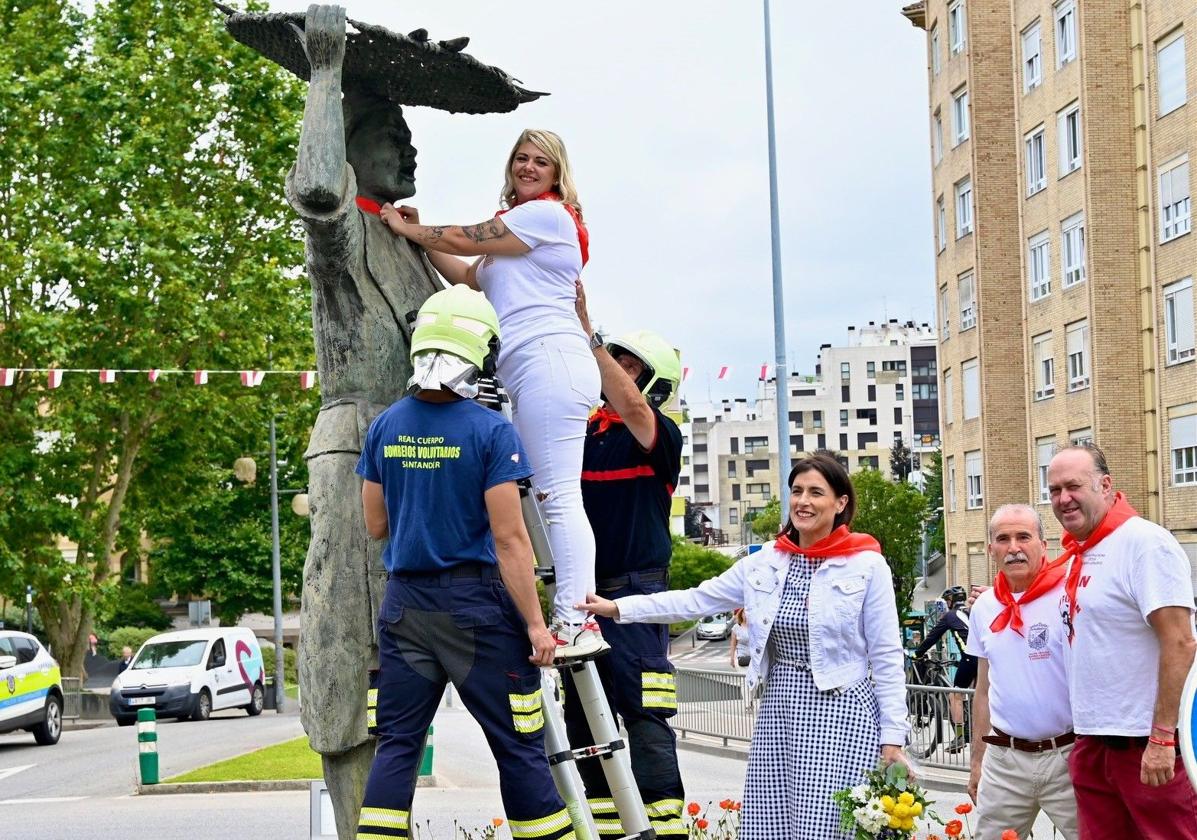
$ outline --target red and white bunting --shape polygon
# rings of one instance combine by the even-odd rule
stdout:
[[[161,369],[150,369],[147,374],[149,382],[156,383],[161,373]]]
[[[314,386],[316,378],[316,371],[304,371],[300,373],[300,380],[301,388],[305,390],[312,388]]]
[[[9,387],[13,386],[15,378],[15,369],[9,368],[0,368],[0,387]]]
[[[194,385],[206,385],[208,382],[208,370],[196,370],[194,373]]]
[[[116,371],[111,369],[100,369],[98,379],[101,384],[110,384],[116,381]]]
[[[691,371],[691,367],[683,367],[681,379],[683,383],[685,381],[689,378]]]
[[[47,385],[49,389],[56,389],[61,385],[63,371],[58,369],[50,369],[47,373]]]
[[[255,370],[242,370],[240,376],[242,385],[248,387],[256,387],[262,384],[264,376],[264,372]]]
[[[759,379],[761,381],[765,381],[768,379],[768,375],[769,365],[766,363],[761,365]]]
[[[721,381],[726,380],[730,377],[731,373],[731,366],[724,365],[720,367],[720,368],[716,378]]]

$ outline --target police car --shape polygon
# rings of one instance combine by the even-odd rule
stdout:
[[[38,745],[52,745],[58,742],[62,731],[63,697],[59,664],[32,635],[10,630],[0,630],[0,734],[22,729],[32,732]]]

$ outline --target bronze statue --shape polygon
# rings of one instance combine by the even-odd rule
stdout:
[[[312,291],[312,317],[322,401],[307,451],[312,534],[304,572],[298,664],[303,724],[313,748],[322,755],[325,779],[333,801],[339,837],[354,837],[364,787],[375,749],[366,724],[367,672],[377,658],[377,616],[386,580],[379,542],[367,537],[361,503],[361,481],[353,472],[371,419],[400,396],[411,373],[405,317],[442,285],[421,250],[389,232],[377,216],[377,206],[414,195],[415,152],[401,106],[418,105],[465,113],[505,112],[544,94],[520,89],[508,75],[461,52],[469,39],[431,42],[423,29],[402,36],[380,27],[349,20],[357,32],[346,33],[346,17],[341,7],[312,5],[305,14],[242,14],[218,3],[231,35],[310,83],[296,163],[287,177],[286,196],[306,228],[306,260]]]

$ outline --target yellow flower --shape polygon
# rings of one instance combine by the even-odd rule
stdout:
[[[893,815],[888,818],[888,827],[895,829],[901,828],[903,820]]]
[[[897,801],[908,806],[914,803],[915,799],[913,795],[908,790],[900,794]]]
[[[911,817],[907,817],[901,821],[900,828],[904,830],[913,830],[914,826],[914,819]]]
[[[923,804],[916,802],[910,806],[910,812],[911,816],[916,817],[920,816],[923,811]]]
[[[883,795],[880,800],[883,810],[888,813],[893,812],[896,802],[890,795]]]
[[[899,802],[895,807],[892,815],[900,819],[905,819],[910,816],[910,808],[907,804]]]

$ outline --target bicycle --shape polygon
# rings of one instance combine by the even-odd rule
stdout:
[[[939,689],[949,689],[953,686],[948,678],[948,667],[953,664],[951,660],[925,656],[917,660],[908,655],[906,659],[907,704],[911,728],[910,743],[911,753],[920,759],[929,758],[944,740],[944,722],[952,730],[947,691],[918,691],[923,686]]]

